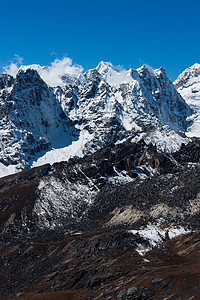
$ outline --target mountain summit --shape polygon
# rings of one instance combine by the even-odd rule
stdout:
[[[192,137],[200,137],[200,64],[196,63],[195,64],[188,68],[180,74],[174,83],[174,85],[177,90],[181,95],[189,106],[193,109],[194,113],[190,118],[191,124],[188,129],[187,136]]]

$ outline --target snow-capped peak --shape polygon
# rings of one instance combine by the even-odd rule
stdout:
[[[163,67],[159,67],[161,68],[154,70],[155,75],[161,76],[159,75],[163,74],[166,78],[167,76],[165,69]]]
[[[190,119],[190,121],[192,121],[191,125],[188,129],[187,135],[190,137],[200,137],[200,65],[199,63],[195,63],[195,64],[188,68],[180,74],[176,80],[175,79],[174,85],[175,87],[184,99],[189,106],[193,109],[195,113]]]
[[[42,71],[41,70],[41,69],[45,69],[46,67],[45,66],[41,66],[38,64],[33,64],[31,65],[21,65],[18,70],[18,71],[23,70],[24,72],[28,70],[28,69],[32,69],[37,71],[38,72]]]
[[[128,70],[123,69],[118,71],[116,67],[115,67],[109,62],[107,62],[101,61],[95,69],[100,73],[103,78],[108,84],[112,86],[116,86],[125,83],[129,83],[134,80],[133,79],[131,69],[127,71]]]
[[[112,69],[112,70],[117,71],[115,67],[114,66],[111,62],[107,62],[101,61],[96,68],[96,69],[101,75],[105,75],[107,73]]]
[[[154,69],[150,66],[146,64],[143,64],[141,67],[136,69],[138,73],[142,72],[143,70],[147,70],[149,72],[154,73]]]
[[[194,84],[195,83],[200,81],[200,65],[199,63],[195,63],[195,64],[183,71],[174,82],[174,84],[177,89],[182,88],[186,88]]]
[[[146,64],[143,64],[140,68],[136,69],[137,73],[142,77],[144,78],[149,77],[153,77],[151,76],[155,77],[153,76],[160,77],[162,74],[164,78],[168,80],[168,79],[165,69],[162,67],[161,67],[158,69],[154,69],[150,66]]]

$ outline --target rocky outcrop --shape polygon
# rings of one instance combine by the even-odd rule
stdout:
[[[1,232],[8,234],[15,232],[19,234],[23,232],[35,232],[40,228],[46,229],[61,228],[65,230],[90,230],[90,227],[97,228],[104,226],[124,226],[144,224],[150,220],[155,220],[163,218],[171,222],[182,224],[189,220],[192,228],[197,228],[200,206],[199,196],[200,190],[199,182],[200,170],[198,163],[194,162],[192,153],[188,160],[189,164],[183,161],[183,148],[178,152],[171,155],[165,155],[157,152],[156,147],[147,145],[142,141],[138,143],[128,143],[116,145],[111,145],[83,158],[74,158],[66,162],[57,163],[52,166],[46,165],[0,179],[1,206],[2,212]],[[200,142],[196,141],[186,147],[186,149],[197,149]]]

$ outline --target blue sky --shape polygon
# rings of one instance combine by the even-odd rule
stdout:
[[[1,1],[1,31],[0,54],[0,72],[3,71],[2,67],[8,65],[16,54],[23,58],[23,65],[37,63],[43,65],[47,65],[56,58],[62,58],[65,54],[74,60],[72,61],[83,66],[85,70],[95,67],[100,60],[109,61],[116,65],[122,65],[126,68],[138,68],[144,63],[148,64],[154,68],[164,67],[171,80],[175,79],[179,73],[196,62],[200,62],[200,40],[199,36],[200,28],[200,19],[199,15],[200,7],[200,1],[170,0],[166,1],[128,0],[119,1],[115,0],[103,0],[99,1],[91,0],[74,1],[62,0],[33,0],[19,0]]]

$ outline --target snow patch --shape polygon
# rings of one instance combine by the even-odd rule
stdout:
[[[157,224],[153,224],[151,223],[144,227],[138,230],[130,230],[129,232],[135,235],[139,235],[141,237],[149,243],[149,246],[146,247],[142,244],[138,244],[137,251],[140,255],[144,255],[146,252],[150,251],[153,247],[161,245],[163,241],[167,239],[171,239],[177,236],[184,234],[190,233],[191,231],[181,226],[177,226],[173,224],[168,227],[164,227],[162,226],[164,221],[165,220],[161,219],[157,221]]]
[[[38,198],[34,208],[34,212],[38,216],[40,226],[54,228],[52,227],[58,226],[62,223],[63,219],[67,217],[71,219],[76,218],[80,218],[78,215],[79,210],[83,205],[84,209],[85,209],[91,205],[96,195],[96,189],[91,185],[86,185],[79,183],[81,182],[72,183],[66,179],[62,182],[59,178],[51,177],[50,178],[41,180],[38,186]]]
[[[89,141],[92,139],[93,135],[90,135],[88,131],[87,131],[82,130],[80,134],[79,139],[76,141],[72,141],[72,144],[66,147],[54,149],[51,150],[46,152],[43,156],[39,157],[36,161],[33,162],[31,167],[36,167],[48,163],[52,164],[56,162],[66,161],[71,158],[75,156],[83,157],[84,153],[83,151],[84,149],[84,145]]]

